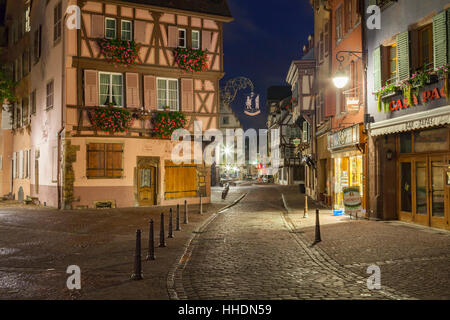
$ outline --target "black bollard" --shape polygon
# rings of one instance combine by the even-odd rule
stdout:
[[[184,219],[183,223],[186,224],[188,223],[188,215],[187,202],[185,199],[184,204]]]
[[[168,238],[172,238],[174,237],[173,234],[173,212],[172,208],[170,208],[169,219],[169,227]]]
[[[316,221],[315,238],[315,243],[321,242],[320,228],[319,215],[319,209],[316,209]]]
[[[176,229],[174,230],[178,231],[182,230],[180,228],[180,207],[178,203],[177,205],[176,221]]]
[[[153,219],[150,220],[149,235],[149,245],[148,254],[146,258],[146,260],[155,260],[154,247],[154,224]]]
[[[164,213],[161,213],[161,217],[160,232],[160,242],[159,247],[161,248],[166,247],[165,241],[164,226]]]
[[[134,272],[131,277],[132,280],[142,280],[143,278],[142,274],[141,255],[141,230],[137,230],[136,233],[136,242],[135,257],[134,268]]]

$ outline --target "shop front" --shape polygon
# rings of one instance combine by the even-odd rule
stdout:
[[[410,222],[437,228],[449,229],[450,165],[450,106],[446,106],[427,111],[421,112],[398,118],[382,121],[372,129],[372,135],[387,135],[395,144],[395,148],[387,150],[387,158],[392,159],[396,167],[396,173],[392,180],[395,185],[397,218],[402,221]]]
[[[351,127],[328,134],[328,149],[330,150],[333,164],[332,194],[333,204],[333,210],[336,212],[345,211],[344,198],[344,194],[348,188],[355,187],[358,191],[360,195],[362,204],[365,196],[364,177],[364,150],[365,136],[362,125],[358,124]],[[360,209],[363,213],[364,208]]]

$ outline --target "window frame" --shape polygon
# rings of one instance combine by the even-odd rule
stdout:
[[[36,113],[36,95],[37,89],[34,89],[30,94],[30,115],[35,115]]]
[[[162,111],[164,110],[164,106],[168,106],[169,96],[169,87],[168,85],[169,81],[173,81],[177,83],[177,103],[176,110],[170,109],[170,111],[180,111],[180,88],[179,79],[173,78],[157,77],[156,80],[157,100],[157,109],[158,111]],[[159,80],[163,80],[166,81],[166,98],[165,105],[161,107],[160,108],[159,101],[159,90],[160,92],[159,85]]]
[[[124,143],[117,143],[95,142],[86,143],[86,179],[124,179]],[[108,156],[107,158],[108,153],[121,153],[121,168],[117,169],[113,168],[109,169],[107,167]],[[103,157],[104,161],[102,168],[89,168],[90,153],[99,153],[99,152],[103,153]],[[95,170],[99,171],[103,170],[103,176],[90,176],[89,170]],[[121,149],[120,151],[112,149],[108,151],[107,146],[110,145],[120,145]],[[97,149],[90,149],[89,146],[91,145],[103,145],[103,150]],[[114,176],[113,171],[121,171],[120,177]],[[107,174],[108,169],[113,174],[112,176],[108,176]]]
[[[343,5],[341,4],[336,8],[335,13],[335,26],[336,40],[336,44],[338,44],[343,38],[343,30],[342,26],[343,24],[342,17],[343,19],[342,9]],[[339,20],[339,24],[338,22]]]
[[[419,62],[418,69],[420,70],[426,65],[423,61],[423,44],[422,35],[426,30],[428,33],[429,39],[428,43],[428,47],[429,61],[426,66],[433,65],[434,58],[433,41],[434,41],[433,36],[433,25],[432,23],[424,26],[418,29],[417,28],[418,44],[418,50],[419,48],[418,57],[418,64]]]
[[[117,39],[117,18],[105,17],[105,37],[106,39],[110,39],[112,40]],[[114,36],[112,37],[108,37],[107,32],[109,30],[113,30],[110,28],[108,28],[107,23],[108,20],[113,21],[114,21]]]
[[[191,35],[192,49],[199,50],[201,47],[201,38],[200,31],[198,30],[192,30]],[[194,36],[193,38],[194,33],[198,35],[198,46],[196,47],[194,47]]]
[[[60,1],[54,6],[53,17],[53,41],[55,45],[61,38],[62,32],[62,1]]]
[[[393,82],[391,83],[395,83],[397,82],[398,74],[398,61],[397,52],[398,48],[397,47],[397,43],[394,43],[388,47],[388,59],[387,64],[388,62],[388,67],[389,73],[387,81],[389,82],[391,79],[395,78]],[[393,75],[392,70],[392,64],[395,63],[395,72]],[[394,47],[396,51],[394,57],[392,57],[392,51]]]
[[[187,36],[186,29],[180,28],[178,28],[178,35],[177,33],[178,45],[177,43],[178,48],[186,48],[187,46]],[[184,32],[184,36],[182,39],[180,36],[180,32]],[[180,40],[183,40],[184,44],[182,47],[180,44]]]
[[[101,71],[103,72],[98,72],[98,88],[99,106],[107,106],[100,103],[101,90],[101,76],[102,74],[106,75],[105,74],[110,76],[110,81],[109,83],[110,89],[112,89],[112,76],[115,75],[120,75],[121,77],[121,88],[122,88],[121,92],[121,96],[122,104],[120,105],[114,105],[114,107],[124,107],[125,103],[124,98],[125,100],[124,93],[124,76],[122,73],[112,72],[105,72]],[[109,100],[112,101],[113,93],[112,95],[112,90],[110,90],[109,91]]]
[[[48,81],[46,85],[46,111],[52,109],[54,106],[54,85],[54,81],[53,79],[49,81]],[[51,105],[49,105],[49,99],[51,96]],[[52,90],[51,89],[51,93],[49,93],[49,85]]]
[[[121,40],[132,41],[133,39],[133,24],[131,20],[122,19],[121,22]],[[130,28],[128,32],[129,32],[129,39],[124,39],[123,34],[124,30],[123,25],[125,23],[129,23]]]

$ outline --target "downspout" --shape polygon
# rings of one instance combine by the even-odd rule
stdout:
[[[65,34],[66,16],[66,13],[62,22],[62,30],[61,34],[62,40],[62,65],[61,76],[62,74],[61,81],[61,127],[57,134],[58,142],[58,156],[57,179],[58,201],[58,209],[62,209],[63,194],[62,189],[62,173],[61,166],[65,163],[63,162],[62,147],[62,134],[65,129],[65,120],[64,122],[65,114],[65,92],[66,88],[65,83]]]
[[[369,185],[368,181],[369,175],[369,155],[368,151],[369,141],[368,132],[366,128],[366,114],[368,114],[367,83],[368,55],[366,34],[367,30],[366,25],[366,18],[365,1],[360,0],[361,18],[361,31],[362,50],[363,54],[362,55],[364,68],[363,81],[363,99],[364,103],[363,107],[364,109],[363,122],[364,130],[363,132],[367,135],[366,139],[366,143],[364,149],[364,171],[363,169],[365,179],[364,180],[364,189],[365,191],[363,207],[366,209],[366,217],[369,217],[370,208],[369,207]]]

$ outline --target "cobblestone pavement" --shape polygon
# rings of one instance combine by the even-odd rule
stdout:
[[[366,279],[341,266],[319,252],[302,238],[297,236],[297,231],[283,211],[279,187],[267,185],[247,188],[247,197],[234,207],[216,217],[191,243],[190,251],[186,254],[178,271],[176,284],[178,297],[182,299],[394,299],[411,298],[406,295],[386,287],[373,291],[367,289]]]

